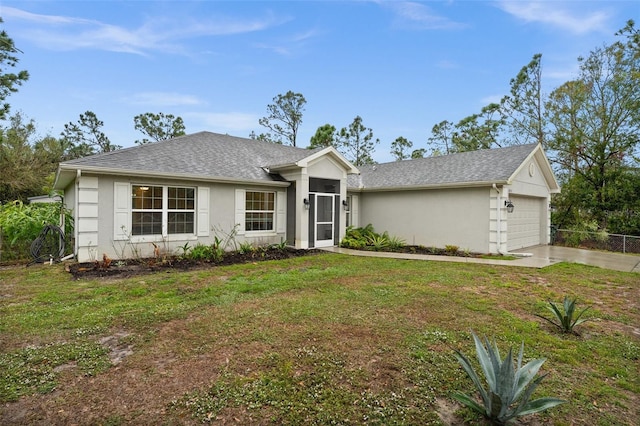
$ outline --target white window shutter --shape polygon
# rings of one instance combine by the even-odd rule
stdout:
[[[210,189],[207,187],[197,187],[197,236],[206,237],[210,235],[210,222],[209,209],[210,201],[209,197],[210,193]]]
[[[350,210],[351,218],[351,223],[354,228],[358,228],[360,226],[359,223],[359,196],[357,195],[352,195],[352,205],[350,206],[351,212]]]
[[[241,189],[236,189],[235,194],[235,224],[238,225],[238,234],[242,236],[245,232],[245,206],[246,194],[245,190]]]
[[[114,240],[124,240],[128,239],[131,231],[131,195],[130,184],[125,182],[114,182]]]
[[[285,191],[279,191],[275,194],[277,195],[276,202],[276,233],[282,233],[286,232],[286,205],[287,199]]]

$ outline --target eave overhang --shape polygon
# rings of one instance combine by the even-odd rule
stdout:
[[[455,182],[419,185],[416,185],[380,187],[348,187],[348,192],[379,192],[402,191],[430,190],[439,189],[454,189],[469,188],[490,187],[494,184],[499,185],[507,185],[511,182],[504,180],[494,181]]]
[[[205,176],[196,174],[174,173],[169,175],[151,171],[137,170],[128,170],[89,166],[70,166],[60,165],[58,171],[54,185],[54,189],[58,189],[63,190],[75,179],[78,169],[83,173],[118,176],[149,178],[168,180],[174,179],[176,180],[214,183],[214,182],[245,185],[286,187],[290,186],[290,182],[284,181],[253,179],[242,179],[219,176]]]

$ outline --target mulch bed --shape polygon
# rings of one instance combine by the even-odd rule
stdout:
[[[66,269],[75,279],[113,277],[121,278],[161,271],[202,269],[209,267],[249,263],[271,260],[279,260],[322,253],[322,251],[313,249],[297,249],[288,247],[283,249],[279,248],[274,248],[247,253],[233,252],[226,252],[222,259],[216,262],[196,260],[175,256],[171,257],[116,260],[105,259],[101,261],[74,263],[67,264]]]
[[[476,258],[486,256],[486,253],[478,253],[460,250],[456,250],[444,248],[429,247],[416,245],[409,245],[398,248],[391,249],[387,248],[379,251],[402,253],[426,255],[453,256],[460,257],[472,257]],[[367,247],[361,250],[364,251],[375,251],[372,247]]]

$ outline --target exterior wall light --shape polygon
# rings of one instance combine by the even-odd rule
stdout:
[[[310,204],[309,199],[305,198],[303,200],[304,208],[308,210],[310,208]]]
[[[515,205],[509,200],[505,200],[505,205],[508,213],[513,213]]]
[[[349,206],[347,200],[342,200],[342,205],[344,210],[347,211],[349,210]]]

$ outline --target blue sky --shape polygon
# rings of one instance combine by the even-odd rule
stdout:
[[[546,93],[577,75],[577,57],[612,40],[628,19],[640,20],[640,2],[636,1],[250,1],[0,1],[1,24],[21,51],[19,69],[29,70],[30,80],[8,99],[14,113],[20,111],[36,121],[40,135],[59,135],[65,123],[77,121],[80,114],[90,109],[105,123],[103,130],[113,143],[127,147],[144,136],[134,129],[133,116],[147,112],[171,114],[184,118],[187,134],[204,130],[246,137],[266,130],[257,123],[274,97],[290,90],[303,94],[307,101],[297,145],[305,148],[318,127],[328,122],[338,128],[348,126],[358,114],[381,142],[372,157],[379,162],[391,161],[390,145],[399,135],[411,140],[416,148],[425,147],[433,125],[443,120],[456,122],[508,93],[510,79],[539,52],[543,55],[543,77]]]

